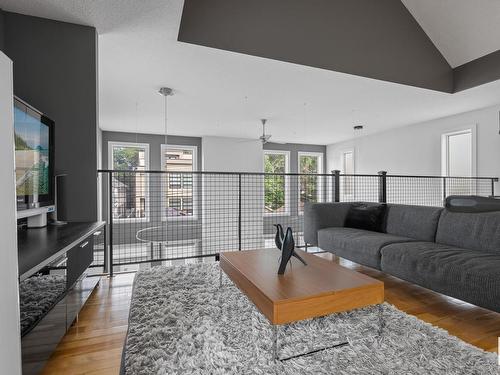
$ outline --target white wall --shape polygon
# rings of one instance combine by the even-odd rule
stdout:
[[[238,250],[239,181],[237,175],[208,174],[203,176],[202,237],[204,252],[215,253],[225,250]],[[221,137],[202,137],[202,170],[210,172],[254,172],[259,173],[263,171],[263,151],[261,142],[258,140]],[[264,246],[263,229],[263,217],[264,201],[263,182],[260,177],[253,175],[248,176],[242,175],[242,233],[244,248],[259,248]]]
[[[202,137],[202,148],[203,152],[202,161],[202,171],[245,172],[263,172],[263,149],[260,140],[219,137]]]
[[[477,176],[500,177],[500,150],[499,117],[500,105],[496,106],[452,116],[427,122],[399,128],[327,146],[327,170],[341,169],[341,154],[343,150],[355,148],[355,172],[361,174],[374,174],[381,170],[387,171],[391,174],[441,175],[441,134],[470,127],[477,125],[477,154]],[[499,194],[499,187],[497,182],[496,193]]]
[[[0,51],[0,161],[0,175],[2,179],[0,185],[0,204],[2,211],[0,218],[0,237],[2,241],[2,270],[0,274],[0,371],[3,374],[21,375],[20,321],[19,316],[18,279],[17,244],[15,194],[13,135],[13,96],[12,73],[12,62]]]

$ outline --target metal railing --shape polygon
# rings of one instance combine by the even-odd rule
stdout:
[[[131,171],[101,170],[100,175],[105,179],[103,212],[108,224],[108,261],[110,273],[121,267],[134,264],[185,261],[183,262],[202,261],[207,257],[216,257],[221,252],[274,246],[274,224],[293,227],[296,244],[303,247],[303,210],[305,202],[337,202],[364,201],[434,206],[441,206],[447,195],[470,195],[493,196],[496,178],[418,176],[388,175],[385,171],[375,175],[348,175],[335,171],[329,174],[198,172]]]

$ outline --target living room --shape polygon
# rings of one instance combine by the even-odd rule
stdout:
[[[265,2],[177,0],[123,1],[0,0],[1,139],[4,213],[1,220],[5,251],[2,288],[0,361],[6,374],[297,373],[368,373],[497,374],[500,330],[500,199],[500,5],[490,1],[322,1],[314,5],[304,1]]]

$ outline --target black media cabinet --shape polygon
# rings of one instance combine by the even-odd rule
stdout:
[[[59,226],[49,226],[42,228],[18,230],[18,253],[21,315],[23,375],[38,374],[60,341],[77,317],[79,312],[100,280],[99,276],[87,276],[87,271],[94,259],[94,239],[98,235],[105,234],[105,222],[77,222]]]

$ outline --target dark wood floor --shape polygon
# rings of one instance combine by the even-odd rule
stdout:
[[[122,350],[127,328],[128,314],[134,274],[120,274],[111,279],[103,278],[100,286],[92,295],[81,312],[78,320],[73,325],[60,344],[48,363],[43,373],[52,375],[104,374],[118,374]],[[498,338],[500,334],[500,314],[483,309],[411,284],[372,269],[366,268],[341,259],[340,264],[354,269],[385,282],[385,300],[400,309],[421,319],[444,329],[465,341],[489,351],[498,351]],[[322,254],[321,256],[337,261],[329,254]]]

